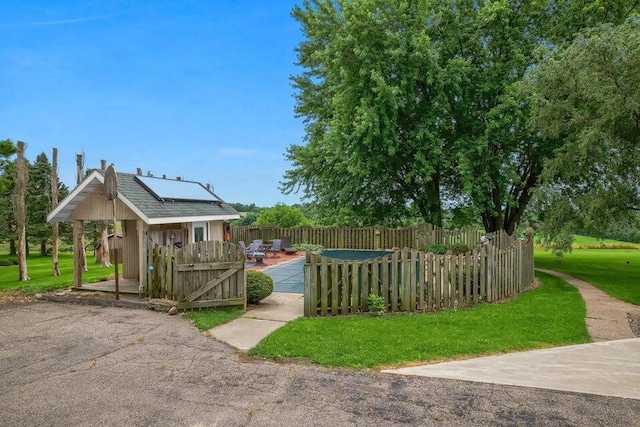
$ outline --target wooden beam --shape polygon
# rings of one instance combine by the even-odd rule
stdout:
[[[195,291],[185,297],[184,301],[193,301],[197,298],[203,295],[214,287],[220,284],[221,282],[237,273],[240,269],[234,268],[229,270],[228,270]]]

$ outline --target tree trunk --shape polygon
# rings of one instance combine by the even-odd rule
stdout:
[[[110,250],[108,238],[108,222],[102,222],[101,227],[101,266],[104,268],[111,267],[112,265],[110,261]],[[117,248],[117,237],[114,232],[114,240],[116,243]]]
[[[9,242],[9,255],[12,256],[16,256],[17,254],[17,249],[15,239],[10,239]]]
[[[52,225],[53,232],[52,243],[52,272],[53,276],[60,276],[58,255],[60,239],[59,238],[59,224],[55,221]],[[56,208],[58,204],[58,186],[57,163],[57,148],[53,148],[51,178],[51,189],[52,209]]]
[[[419,190],[418,197],[414,200],[423,219],[427,223],[441,227],[443,222],[442,207],[441,197],[440,192],[439,177],[437,174],[425,187]]]
[[[27,161],[24,155],[25,143],[18,140],[17,145],[16,174],[15,187],[15,211],[17,227],[18,243],[18,257],[19,281],[24,281],[29,280],[26,261],[26,217],[25,196],[28,179],[28,174]]]
[[[40,243],[40,253],[43,257],[47,255],[47,248],[46,244],[47,242],[46,240],[42,240]]]

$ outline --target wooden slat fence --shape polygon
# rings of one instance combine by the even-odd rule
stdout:
[[[514,296],[533,283],[533,242],[529,240],[516,240],[510,248],[498,249],[493,245],[479,247],[468,253],[456,255],[437,255],[410,249],[404,249],[383,257],[362,261],[345,261],[308,253],[304,271],[305,284],[304,316],[343,315],[369,311],[367,300],[369,293],[384,297],[387,312],[403,312],[432,311],[472,306],[482,301],[491,302]]]
[[[176,302],[179,309],[188,309],[219,306],[238,305],[246,307],[246,288],[245,253],[235,244],[230,242],[212,241],[199,242],[176,249],[171,246],[158,246],[149,241],[147,265],[154,267],[148,270],[146,295],[151,299],[168,299]]]
[[[232,231],[232,241],[237,243],[243,241],[247,244],[256,239],[269,240],[278,239],[284,236],[290,236],[292,243],[304,243],[321,244],[324,248],[341,249],[393,249],[406,248],[424,250],[431,244],[437,243],[449,246],[455,243],[465,243],[471,248],[477,246],[484,232],[472,229],[457,231],[451,231],[429,224],[423,224],[417,227],[399,228],[369,227],[358,228],[340,227],[314,228],[309,226],[290,228],[282,228],[274,226],[256,226],[234,227]],[[514,245],[514,240],[503,231],[499,231],[493,237],[493,247],[503,249]]]

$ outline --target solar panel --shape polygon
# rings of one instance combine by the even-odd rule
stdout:
[[[139,182],[159,200],[203,201],[210,202],[218,202],[220,200],[199,183],[190,181],[167,179],[136,175],[135,178]]]

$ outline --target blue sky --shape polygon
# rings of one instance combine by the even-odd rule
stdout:
[[[75,185],[75,154],[84,153],[86,168],[98,167],[102,158],[113,164],[118,172],[134,172],[139,167],[157,176],[180,177],[212,184],[216,193],[226,201],[271,206],[278,202],[290,204],[300,202],[300,195],[283,195],[278,189],[284,171],[290,167],[284,157],[286,146],[303,143],[304,130],[301,120],[294,117],[294,99],[289,76],[298,73],[294,49],[302,38],[299,24],[290,17],[291,8],[300,1],[287,0],[267,1],[27,1],[3,1],[0,46],[0,138],[27,142],[27,156],[31,161],[43,150],[50,159],[52,147],[58,147],[60,179],[72,189]]]

